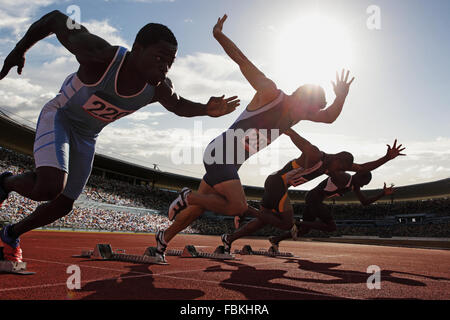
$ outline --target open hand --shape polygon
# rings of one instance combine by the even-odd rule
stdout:
[[[397,142],[397,139],[395,139],[394,143],[392,147],[392,149],[387,143],[388,150],[387,148],[386,157],[389,159],[387,160],[391,160],[395,158],[400,155],[403,156],[405,156],[405,154],[401,153],[405,148],[406,147],[401,148],[402,146],[402,144],[396,146]]]
[[[225,99],[225,95],[224,95],[220,97],[211,97],[208,102],[206,106],[206,110],[208,115],[212,117],[219,117],[226,114],[230,113],[236,109],[236,107],[240,105],[240,100],[237,99],[237,96],[230,97]]]
[[[17,73],[21,75],[25,62],[25,56],[23,52],[19,52],[18,50],[14,49],[9,54],[6,58],[4,62],[2,70],[0,72],[0,80],[4,78],[14,66],[17,66]]]
[[[344,68],[341,73],[341,74],[340,78],[337,71],[336,74],[336,82],[331,82],[333,86],[334,91],[337,97],[340,97],[345,98],[348,94],[350,85],[355,80],[354,76],[348,83],[349,72],[351,71],[347,70],[346,74],[344,79]]]
[[[221,33],[222,31],[223,25],[226,19],[227,19],[227,15],[225,14],[222,18],[218,18],[218,20],[216,24],[213,28],[213,35],[216,36],[216,35]]]

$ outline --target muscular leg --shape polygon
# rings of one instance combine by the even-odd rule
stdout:
[[[238,239],[252,234],[266,225],[262,220],[258,219],[254,219],[249,222],[245,224],[235,232],[232,234],[228,235],[228,236],[227,240],[231,243]]]
[[[284,240],[291,239],[292,237],[291,233],[290,232],[286,232],[278,236],[274,236],[272,237],[273,241],[273,242],[278,243]]]
[[[201,206],[193,205],[189,205],[186,209],[182,211],[177,215],[173,224],[169,228],[164,231],[164,241],[167,243],[180,232],[190,225],[194,221],[206,211]],[[207,196],[212,195],[219,197],[222,197],[216,194],[216,191],[211,187],[202,179],[199,188],[196,194],[199,194]]]
[[[37,207],[35,211],[25,218],[19,222],[13,225],[11,230],[12,234],[10,235],[16,238],[25,233],[32,230],[49,224],[66,215],[71,212],[73,206],[74,200],[67,197],[61,194],[55,199],[49,202],[43,204]]]
[[[232,234],[228,236],[227,240],[231,243],[237,239],[241,238],[248,235],[252,234],[263,227],[268,224],[275,226],[277,228],[284,230],[288,230],[292,228],[293,222],[293,212],[292,210],[276,214],[272,212],[266,208],[261,208],[259,211],[252,207],[248,207],[248,208],[245,214],[247,215],[256,216],[257,218],[252,220],[248,223],[243,226],[238,230]],[[290,231],[288,234],[290,235]]]
[[[7,192],[14,191],[27,198],[37,201],[46,201],[54,199],[63,191],[67,180],[67,173],[59,169],[52,167],[38,167],[35,172],[28,172],[23,174],[6,177],[3,182],[3,186]]]
[[[286,232],[278,236],[274,236],[272,237],[272,241],[278,243],[284,240],[291,239],[292,237],[292,233],[289,231],[290,232]],[[302,225],[303,222],[294,222],[298,228],[297,236],[303,236],[309,233],[310,229],[307,227]]]
[[[272,210],[262,207],[259,211],[254,208],[250,207],[249,206],[244,215],[249,215],[261,220],[266,224],[269,224],[279,229],[284,230],[290,230],[293,225],[293,209],[290,203],[284,206],[284,211],[275,214]]]
[[[320,230],[323,231],[328,232],[332,232],[336,230],[336,225],[334,221],[335,220],[327,220],[326,222],[322,221],[308,221],[296,222],[297,228],[298,226],[298,231],[297,235],[301,237],[302,236],[306,235],[312,229]],[[280,241],[292,238],[292,234],[289,232],[287,232],[279,236],[276,236],[272,238],[274,242],[280,242]]]
[[[328,207],[324,204],[320,202],[312,200],[307,199],[307,204],[305,213],[308,217],[301,222],[298,226],[305,229],[314,229],[326,232],[332,232],[336,230],[336,225]],[[319,218],[319,221],[316,220],[316,217]]]
[[[247,205],[245,195],[240,180],[235,179],[219,183],[213,187],[216,192],[207,194],[196,192],[192,192],[187,196],[187,200],[190,205],[195,205],[200,206],[206,210],[207,210],[226,215],[242,215],[247,209]]]

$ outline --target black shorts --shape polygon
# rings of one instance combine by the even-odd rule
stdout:
[[[322,198],[313,192],[308,192],[305,199],[306,205],[305,210],[303,214],[303,221],[312,222],[316,220],[317,218],[323,222],[327,223],[334,220],[330,210],[327,205],[324,204]]]
[[[265,181],[264,188],[264,194],[262,200],[262,207],[280,213],[284,211],[284,206],[288,196],[287,192],[288,188],[286,184],[281,175],[277,174],[272,174],[274,175],[269,175]]]
[[[206,168],[206,173],[203,177],[203,179],[209,186],[214,187],[215,185],[225,181],[232,180],[236,180],[234,179],[240,180],[238,173],[240,166],[233,164],[215,164],[217,163],[210,164],[206,164],[204,161],[205,170]]]

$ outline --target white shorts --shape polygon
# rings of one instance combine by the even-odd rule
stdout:
[[[95,138],[88,137],[79,135],[72,127],[54,99],[48,102],[41,111],[36,129],[36,133],[33,152],[35,161],[36,168],[45,166],[57,168],[68,173],[68,177],[66,186],[63,192],[64,195],[74,200],[81,194],[91,173],[95,150]]]

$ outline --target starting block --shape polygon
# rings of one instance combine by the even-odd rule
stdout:
[[[234,252],[235,254],[246,255],[258,255],[274,257],[293,257],[293,254],[289,252],[282,252],[276,251],[274,247],[268,248],[270,249],[266,251],[264,250],[256,250],[258,251],[253,250],[251,246],[249,245],[244,245],[242,249],[240,250],[236,249]]]
[[[194,245],[186,245],[183,250],[167,250],[165,254],[167,256],[178,256],[188,258],[205,258],[223,260],[236,260],[236,257],[233,255],[225,253],[222,246],[217,247],[213,253],[208,253],[197,250]],[[147,250],[151,249],[152,251],[157,249],[153,247],[149,247]]]
[[[98,260],[102,260],[119,261],[137,263],[160,264],[168,264],[166,261],[156,256],[156,251],[147,249],[143,255],[137,255],[125,254],[125,250],[121,250],[113,251],[110,244],[97,244],[93,250],[87,251],[82,251],[81,255],[74,256],[72,257],[90,258],[94,258]]]
[[[31,272],[26,270],[27,263],[25,262],[20,262],[10,261],[4,260],[3,251],[3,247],[0,247],[0,273],[9,273],[21,275],[31,275],[35,274],[35,272]]]

